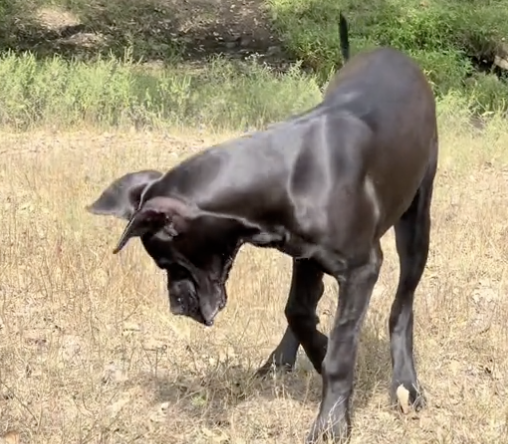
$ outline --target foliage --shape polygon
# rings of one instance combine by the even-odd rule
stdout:
[[[0,76],[3,80],[3,87],[0,91],[0,124],[22,128],[48,123],[62,126],[88,124],[98,125],[175,126],[227,128],[247,128],[251,126],[262,126],[301,111],[318,102],[321,93],[313,76],[304,75],[296,66],[286,75],[277,75],[253,62],[246,64],[234,64],[218,59],[212,60],[206,71],[191,69],[185,66],[176,66],[163,69],[149,67],[133,62],[128,54],[123,60],[112,57],[106,59],[100,58],[92,62],[66,60],[58,56],[39,60],[31,54],[18,55],[9,52],[0,58]]]
[[[468,0],[368,0],[361,2],[350,0],[267,0],[276,29],[283,38],[287,46],[295,55],[319,74],[322,81],[326,80],[339,63],[338,20],[340,10],[345,14],[349,22],[350,38],[353,53],[381,45],[389,45],[407,52],[419,62],[433,84],[436,93],[440,96],[452,90],[458,90],[475,99],[475,111],[484,112],[506,106],[492,95],[507,96],[508,86],[505,81],[498,81],[493,73],[478,74],[474,62],[478,59],[492,59],[497,47],[508,33],[508,0],[476,1]]]
[[[408,53],[420,63],[439,98],[454,93],[462,94],[473,112],[483,114],[507,111],[508,85],[504,77],[479,68],[478,60],[492,60],[508,31],[508,0],[367,0],[360,2],[349,0],[265,0],[276,31],[288,49],[307,68],[312,68],[313,76],[297,74],[299,64],[284,78],[254,64],[241,65],[212,60],[209,73],[181,67],[182,42],[163,25],[171,15],[170,3],[153,0],[0,0],[0,44],[4,48],[0,69],[5,86],[12,84],[12,90],[6,87],[0,93],[0,122],[22,126],[56,118],[56,112],[64,112],[64,119],[69,125],[82,119],[116,124],[130,122],[153,124],[157,122],[202,122],[224,125],[227,118],[232,124],[255,125],[274,120],[301,109],[317,100],[319,87],[324,85],[341,62],[337,27],[339,12],[344,12],[349,22],[352,54],[381,45],[391,45]],[[88,50],[72,46],[65,51],[62,45],[57,48],[36,22],[34,12],[49,6],[71,13],[86,30],[106,37],[101,45]],[[163,60],[166,68],[153,70],[138,61]],[[27,49],[35,56],[26,55]]]

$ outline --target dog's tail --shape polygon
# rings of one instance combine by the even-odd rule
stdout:
[[[342,13],[340,13],[339,22],[339,37],[341,54],[343,59],[343,63],[345,63],[349,60],[350,56],[350,49],[348,31],[348,24],[346,19]]]

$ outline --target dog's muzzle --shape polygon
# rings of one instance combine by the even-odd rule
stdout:
[[[219,288],[214,288],[200,294],[199,295],[193,282],[189,280],[183,280],[174,282],[168,288],[169,292],[170,310],[173,315],[189,317],[195,321],[206,326],[212,326],[217,315],[226,305],[226,298],[225,289]]]

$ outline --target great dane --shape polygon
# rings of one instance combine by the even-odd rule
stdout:
[[[289,327],[268,362],[293,366],[299,343],[322,378],[323,386],[319,412],[307,438],[310,443],[322,436],[340,441],[348,440],[351,430],[350,407],[359,334],[383,260],[380,239],[393,225],[400,262],[400,277],[389,319],[393,373],[391,394],[401,385],[409,392],[411,401],[417,409],[423,406],[424,398],[419,389],[413,354],[413,299],[427,261],[431,222],[430,211],[438,154],[438,136],[434,95],[422,71],[412,59],[395,49],[384,47],[359,54],[347,61],[332,81],[322,102],[308,111],[255,133],[213,146],[186,160],[165,173],[147,170],[130,173],[114,181],[88,209],[91,213],[116,216],[129,221],[114,251],[119,252],[131,238],[138,237],[159,268],[166,271],[171,312],[210,326],[227,301],[225,284],[238,249],[245,243],[277,249],[293,258],[292,283],[285,311]],[[323,273],[333,276],[339,284],[338,306],[329,339],[317,330],[316,308],[323,291]],[[342,54],[348,53],[346,20],[341,16]]]

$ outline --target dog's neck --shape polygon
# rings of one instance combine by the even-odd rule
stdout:
[[[279,221],[286,216],[279,214],[281,208],[288,208],[280,201],[288,199],[285,193],[286,187],[284,181],[288,173],[288,159],[281,155],[280,144],[277,146],[271,132],[260,132],[248,137],[242,138],[212,147],[188,159],[164,175],[153,187],[193,204],[203,211],[247,219],[253,223]]]
[[[290,215],[286,214],[289,209],[286,182],[289,169],[288,156],[281,155],[285,144],[272,135],[273,131],[266,131],[215,146],[187,159],[150,185],[144,196],[144,201],[151,196],[164,195],[182,200],[188,204],[195,206],[200,213],[215,220],[218,231],[229,230],[234,231],[243,241],[260,246],[280,247],[285,241],[286,232],[285,221],[290,220]]]

